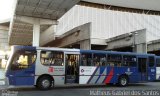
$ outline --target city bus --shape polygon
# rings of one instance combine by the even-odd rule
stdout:
[[[130,83],[134,83],[152,81],[156,80],[156,70],[155,55],[151,54],[140,54],[128,52],[101,51],[95,50],[91,50],[69,49],[62,48],[46,47],[41,47],[21,46],[12,46],[12,52],[10,57],[7,63],[6,70],[6,81],[10,85],[16,85],[14,86],[23,85],[31,85],[36,87],[42,90],[47,90],[57,85],[72,84],[81,84],[83,85],[88,84],[92,85],[99,84],[116,84],[120,86],[126,86]]]

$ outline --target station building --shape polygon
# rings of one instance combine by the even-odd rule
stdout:
[[[9,45],[18,45],[37,46],[54,47],[73,48],[88,49],[99,50],[122,51],[126,51],[144,53],[154,53],[159,55],[160,51],[160,27],[159,29],[160,23],[160,11],[154,10],[144,9],[125,7],[121,7],[110,4],[97,3],[104,0],[75,0],[74,2],[70,0],[68,4],[66,1],[60,2],[62,0],[49,0],[41,2],[37,0],[27,2],[23,0],[17,0],[18,3],[15,3],[15,12],[13,17],[11,21],[7,23],[7,21],[0,23],[0,25],[7,24],[8,28],[8,41]]]
[[[157,51],[159,50],[160,46],[158,42],[156,43],[156,47],[154,41],[159,41],[160,37],[160,28],[158,27],[160,24],[160,12],[158,11],[143,10],[130,8],[120,7],[101,4],[92,3],[86,2],[80,2],[71,9],[58,20],[59,24],[57,25],[57,29],[55,33],[55,40],[52,41],[44,45],[45,46],[64,47],[85,49],[102,50],[124,51],[131,51],[145,53],[148,51],[152,53],[152,52]]]

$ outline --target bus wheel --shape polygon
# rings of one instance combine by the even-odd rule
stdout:
[[[120,76],[118,81],[118,85],[123,87],[128,85],[128,77],[126,76]]]
[[[37,87],[42,90],[47,90],[51,88],[52,86],[52,80],[46,76],[44,76],[40,78],[37,83]]]

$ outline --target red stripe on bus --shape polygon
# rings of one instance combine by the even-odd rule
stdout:
[[[113,76],[113,68],[112,68],[105,80],[105,83],[110,83],[111,80]]]

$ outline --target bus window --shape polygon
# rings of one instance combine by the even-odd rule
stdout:
[[[113,54],[108,54],[107,59],[107,66],[113,66],[111,67],[115,66],[120,67],[122,62],[122,56],[121,55]]]
[[[123,58],[123,62],[122,66],[126,66],[135,67],[137,66],[137,61],[136,56],[126,55],[124,55]]]
[[[86,53],[82,53],[81,56],[81,66],[91,66],[92,64],[92,54]]]
[[[64,59],[63,52],[53,51],[42,51],[41,54],[41,61],[42,65],[53,66],[61,66],[65,65],[63,64],[64,60],[63,57]]]
[[[41,54],[41,63],[44,65],[50,65],[52,61],[52,57],[54,57],[50,55],[52,55],[51,51],[42,51]]]
[[[29,66],[35,62],[36,58],[36,52],[34,51],[18,51],[14,56],[13,60],[12,58],[11,68],[12,70],[16,70],[25,69],[29,67]]]
[[[153,67],[155,62],[154,61],[154,56],[150,56],[149,59],[149,67]]]
[[[157,58],[156,61],[156,66],[159,67],[160,67],[160,58]]]
[[[106,64],[106,55],[104,54],[94,54],[93,57],[93,62],[94,66],[105,66]]]

